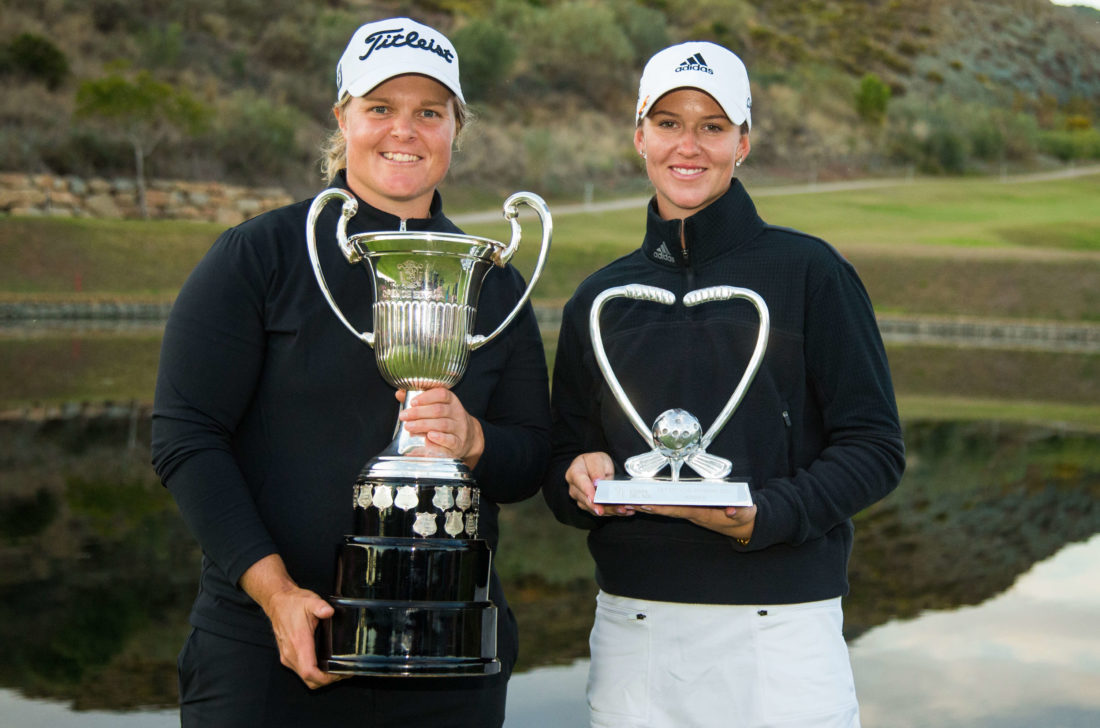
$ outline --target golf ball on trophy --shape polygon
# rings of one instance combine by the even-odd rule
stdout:
[[[658,452],[667,457],[681,459],[697,447],[702,437],[701,425],[695,416],[683,409],[675,408],[666,411],[659,415],[653,425],[652,432]]]

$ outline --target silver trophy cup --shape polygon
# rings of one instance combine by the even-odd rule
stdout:
[[[355,529],[339,547],[334,595],[328,599],[336,613],[321,623],[317,633],[318,665],[324,670],[340,674],[418,676],[486,675],[500,672],[496,651],[496,608],[489,598],[491,554],[486,541],[478,538],[479,490],[468,468],[460,460],[407,454],[425,445],[424,437],[410,435],[398,419],[393,442],[364,466],[352,489]],[[553,224],[546,203],[534,193],[518,192],[504,202],[504,215],[513,229],[509,244],[464,234],[432,232],[371,232],[347,236],[346,226],[359,207],[353,194],[334,188],[319,193],[309,209],[306,225],[308,251],[320,290],[337,317],[352,334],[373,348],[380,373],[391,386],[408,391],[402,409],[406,409],[424,389],[456,385],[467,369],[470,353],[502,333],[525,305],[547,261]],[[508,316],[487,336],[472,334],[482,282],[494,266],[505,266],[517,250],[522,234],[517,214],[521,202],[535,209],[542,228],[541,249],[527,288]],[[372,275],[374,332],[359,332],[347,319],[331,295],[318,258],[315,225],[323,209],[333,199],[343,200],[335,241],[350,264],[366,264]]]
[[[732,470],[732,461],[705,452],[725,425],[741,402],[759,368],[766,350],[770,326],[769,312],[764,300],[755,291],[731,286],[718,286],[691,291],[683,297],[684,306],[694,306],[710,302],[740,299],[749,301],[757,310],[759,325],[755,347],[740,381],[711,426],[704,432],[697,418],[683,409],[672,408],[659,415],[651,427],[647,426],[627,397],[610,364],[603,343],[599,317],[605,304],[614,298],[628,298],[670,305],[676,302],[675,295],[664,289],[638,283],[606,289],[596,297],[590,310],[589,327],[596,361],[617,402],[651,451],[628,458],[623,464],[630,479],[601,479],[596,481],[595,503],[607,504],[730,506],[747,506],[752,504],[748,482],[726,479]],[[701,477],[681,480],[680,474],[684,464]],[[670,469],[670,477],[656,477],[666,466]]]

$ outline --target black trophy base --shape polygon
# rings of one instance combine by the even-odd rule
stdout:
[[[384,601],[441,602],[484,602],[489,600],[491,553],[486,541],[475,539],[423,538],[419,539],[360,536],[346,536],[339,552],[335,593],[339,598]]]
[[[320,623],[317,633],[318,666],[324,671],[337,674],[362,676],[437,677],[498,674],[501,662],[496,658],[496,607],[490,602],[426,602],[392,601],[332,597],[327,600],[336,609],[333,617]]]

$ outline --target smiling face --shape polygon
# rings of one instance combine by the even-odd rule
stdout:
[[[647,173],[656,190],[658,211],[663,219],[681,219],[696,213],[724,194],[729,189],[736,162],[747,157],[750,148],[748,136],[729,120],[717,102],[709,95],[699,90],[687,88],[668,92],[656,102],[635,132],[635,147],[646,159]]]
[[[436,81],[419,75],[402,75],[384,82],[361,97],[352,98],[345,106],[336,108],[336,116],[346,141],[347,171],[348,184],[353,192],[372,206],[403,218],[427,216],[435,189],[449,168],[453,143],[457,130],[452,92]]]

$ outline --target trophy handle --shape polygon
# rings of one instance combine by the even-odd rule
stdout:
[[[627,397],[612,369],[605,352],[599,322],[600,313],[605,303],[614,298],[622,297],[671,305],[676,301],[675,295],[666,289],[640,284],[631,284],[607,289],[600,293],[593,302],[589,317],[589,323],[594,353],[599,367],[614,396],[631,423],[651,448],[657,447],[650,429],[644,422]]]
[[[703,451],[721,430],[735,411],[753,380],[763,359],[768,340],[770,328],[770,318],[767,305],[759,294],[749,289],[730,286],[716,286],[688,292],[683,298],[684,306],[694,306],[705,302],[736,299],[740,298],[750,301],[756,309],[759,317],[759,326],[756,344],[748,365],[737,387],[714,422],[703,436],[699,447]]]
[[[337,225],[337,243],[350,264],[358,262],[363,258],[348,241],[346,230],[347,223],[356,213],[358,205],[353,195],[341,189],[329,188],[317,195],[309,208],[306,224],[306,236],[309,255],[315,276],[326,301],[338,318],[348,330],[365,343],[373,347],[374,337],[373,332],[359,332],[348,321],[334,300],[326,283],[317,251],[315,235],[315,225],[318,217],[329,200],[336,198],[344,199],[341,217]]]
[[[467,335],[467,342],[470,350],[474,350],[486,344],[498,335],[509,325],[529,299],[532,291],[540,277],[548,255],[552,234],[552,220],[548,206],[539,195],[529,192],[516,192],[507,198],[503,206],[504,217],[510,222],[512,231],[511,239],[507,247],[494,256],[494,263],[501,267],[506,265],[518,247],[521,236],[521,229],[518,219],[518,203],[524,203],[533,208],[539,217],[542,230],[541,249],[534,269],[525,291],[510,313],[494,331],[487,335]]]

